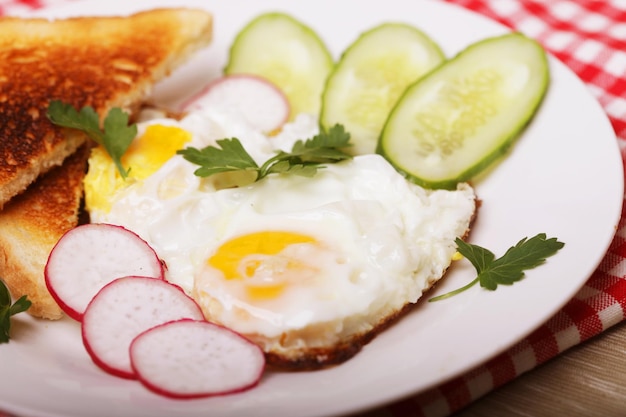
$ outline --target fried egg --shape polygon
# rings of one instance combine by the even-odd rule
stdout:
[[[205,147],[225,137],[237,137],[260,165],[278,149],[289,150],[296,139],[306,139],[317,133],[316,119],[302,115],[271,139],[247,127],[238,116],[217,110],[193,112],[182,120],[156,119],[140,124],[138,137],[125,158],[132,177],[124,182],[117,176],[114,165],[102,151],[94,151],[85,183],[86,201],[92,221],[118,224],[133,230],[149,242],[167,265],[167,279],[177,284],[197,300],[209,320],[235,330],[259,344],[268,354],[271,364],[316,367],[346,360],[389,320],[419,299],[423,292],[444,275],[456,250],[455,238],[467,234],[476,205],[473,188],[463,183],[455,190],[427,190],[407,181],[380,155],[362,155],[320,169],[312,179],[288,174],[272,175],[252,184],[233,174],[202,178],[193,175],[196,168],[175,152],[185,146]]]

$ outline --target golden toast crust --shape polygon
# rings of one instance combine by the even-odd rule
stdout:
[[[33,305],[28,311],[34,316],[58,320],[62,315],[62,311],[50,295],[45,284],[43,273],[48,254],[62,235],[76,225],[83,188],[82,181],[87,165],[89,151],[87,143],[68,158],[63,165],[54,168],[31,185],[29,189],[6,204],[0,216],[0,276],[6,283],[13,297],[18,298],[26,294]]]
[[[51,250],[63,233],[77,225],[88,146],[92,143],[79,131],[57,128],[48,120],[46,113],[50,101],[57,99],[79,108],[90,105],[103,115],[115,106],[131,112],[140,106],[153,86],[190,57],[193,52],[209,44],[212,38],[212,15],[202,10],[175,8],[150,10],[125,17],[84,17],[52,21],[41,19],[0,18],[0,210],[0,278],[6,282],[13,297],[27,295],[33,304],[28,312],[36,317],[59,319],[63,314],[45,287],[44,267]]]
[[[138,105],[156,81],[165,77],[194,51],[210,42],[212,34],[212,19],[209,13],[183,9],[161,9],[137,13],[128,17],[84,17],[52,21],[41,19],[0,18],[0,207],[34,180],[40,174],[59,164],[85,141],[85,136],[78,134],[67,136],[53,126],[46,116],[47,108],[51,100],[59,99],[79,109],[88,104],[104,115],[112,106],[129,110]]]

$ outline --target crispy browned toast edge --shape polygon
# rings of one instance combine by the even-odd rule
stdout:
[[[77,224],[87,158],[86,146],[92,145],[81,132],[54,127],[45,115],[49,101],[58,99],[77,108],[91,104],[102,116],[115,106],[131,112],[139,107],[156,82],[164,78],[212,40],[212,15],[206,11],[187,9],[157,9],[138,13],[129,17],[78,18],[52,22],[42,19],[0,18],[0,55],[19,49],[22,54],[24,72],[35,67],[26,61],[41,59],[46,70],[37,77],[37,71],[30,71],[30,80],[22,79],[25,75],[0,66],[0,100],[14,92],[3,88],[2,79],[16,78],[16,83],[30,92],[30,96],[17,94],[0,106],[0,127],[8,126],[0,135],[0,254],[0,279],[5,281],[14,299],[26,294],[33,303],[28,312],[35,317],[58,319],[64,315],[45,287],[44,269],[49,253],[62,234]],[[102,47],[86,55],[69,48],[72,59],[54,63],[41,48],[51,48],[46,40],[56,36],[62,45],[90,45],[88,40],[96,38],[110,43],[109,53]],[[11,44],[11,36],[3,35],[3,25],[14,26],[13,35],[21,39]],[[76,69],[84,66],[102,74],[94,79]],[[122,32],[106,29],[109,25],[126,27]],[[6,135],[19,126],[21,131],[20,135]],[[30,40],[32,44],[28,55],[23,47]],[[58,25],[64,27],[62,36],[56,33]],[[84,32],[93,32],[92,37],[84,36]],[[136,60],[136,52],[143,51]],[[92,59],[97,55],[103,59]]]
[[[39,18],[25,19],[10,17],[0,18],[0,139],[0,208],[13,197],[21,192],[41,174],[62,163],[63,159],[75,151],[85,140],[83,135],[64,135],[45,117],[50,100],[58,99],[79,109],[88,104],[104,116],[111,107],[120,107],[128,111],[137,108],[156,82],[166,77],[196,51],[212,41],[212,14],[201,10],[178,8],[148,10],[125,17],[83,17],[51,21]]]
[[[49,254],[58,240],[64,233],[77,225],[79,211],[83,190],[83,179],[87,165],[89,146],[85,144],[62,164],[42,176],[23,193],[11,200],[0,213],[0,276],[6,283],[12,296],[16,299],[26,294],[32,303],[29,313],[34,316],[50,319],[62,318],[63,313],[46,288],[43,271]]]

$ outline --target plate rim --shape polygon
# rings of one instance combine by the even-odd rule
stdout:
[[[615,208],[616,215],[614,221],[615,228],[613,234],[605,240],[605,245],[602,249],[602,255],[595,262],[590,274],[575,287],[570,288],[570,295],[575,295],[585,284],[593,272],[601,263],[617,231],[617,226],[621,217],[624,189],[623,174],[618,178],[620,183],[616,186],[620,191],[619,207]],[[339,412],[353,412],[388,403],[417,393],[410,389],[406,389],[403,391],[398,391],[396,396],[392,398],[381,399],[348,409],[338,409]],[[482,19],[489,20],[490,24],[498,25],[503,30],[511,30],[502,25],[472,11],[462,8],[456,4],[430,1],[429,3],[436,3],[443,8],[450,8],[460,10],[465,13],[480,17]],[[50,15],[48,14],[58,12],[64,8],[74,8],[78,3],[73,5],[65,4],[51,7],[40,11],[34,14]],[[584,87],[584,83],[567,67],[551,55],[551,64],[561,68],[573,75]],[[495,349],[491,357],[495,356],[509,348],[516,342],[512,342]],[[591,98],[602,112],[606,118],[605,123],[608,123],[608,117],[593,96],[588,92],[587,98]],[[568,298],[552,308],[552,314],[562,308],[563,306],[571,297]],[[619,150],[617,138],[613,130],[613,135],[615,143],[615,148],[621,164],[622,160]],[[97,3],[96,0],[86,0],[81,2],[81,7],[88,7],[84,4],[90,4]],[[429,389],[454,377],[450,376],[448,379],[434,383],[424,389]],[[457,371],[455,376],[460,376],[469,369],[465,368]],[[152,4],[145,0],[137,3],[145,5]],[[0,403],[3,407],[7,405],[0,396]],[[526,331],[522,339],[528,335],[533,329]],[[121,3],[121,0],[116,0],[118,1],[109,3]],[[540,326],[543,323],[536,323],[536,327]],[[192,3],[188,0],[183,3]],[[36,411],[34,410],[20,410],[23,411]],[[618,190],[613,191],[618,195]],[[485,361],[480,361],[479,365]],[[623,164],[621,167],[623,173]]]

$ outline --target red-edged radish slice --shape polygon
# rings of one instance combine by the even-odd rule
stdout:
[[[130,275],[138,275],[162,279],[164,275],[164,267],[155,252],[146,242],[133,232],[120,226],[105,224],[85,224],[72,229],[63,235],[51,251],[44,272],[46,285],[52,296],[66,314],[76,320],[80,321],[88,304],[98,291],[108,283],[117,278]]]
[[[148,329],[166,322],[186,318],[197,320],[204,320],[201,309],[193,299],[185,294],[181,288],[164,280],[133,276],[119,278],[109,283],[100,290],[89,304],[83,316],[82,327],[82,337],[85,348],[95,363],[100,367],[111,374],[130,379],[137,378],[130,364],[129,348],[131,343],[136,336]]]
[[[245,120],[254,128],[266,133],[279,129],[288,119],[290,114],[290,108],[288,100],[284,93],[271,82],[258,76],[239,74],[222,77],[212,82],[196,95],[183,105],[182,111],[188,111],[206,108],[224,108],[239,111]]]
[[[265,356],[259,347],[242,336],[228,329],[206,321],[180,320],[163,324],[150,329],[136,337],[130,348],[131,363],[140,381],[149,389],[159,394],[175,398],[195,398],[239,392],[254,387],[260,379],[265,367]]]

